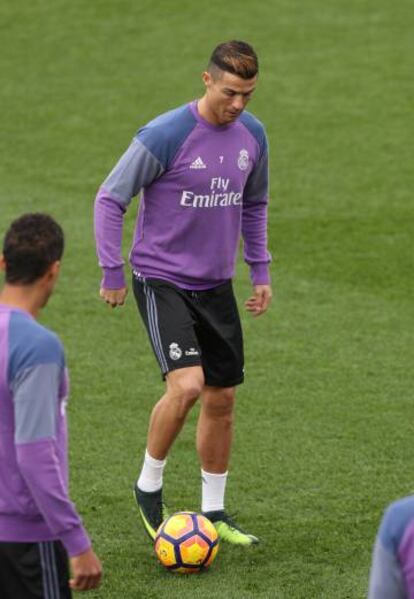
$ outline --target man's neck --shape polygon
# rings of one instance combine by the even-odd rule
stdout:
[[[219,126],[217,119],[214,114],[210,109],[205,95],[197,102],[197,109],[199,114],[204,120],[213,125]]]
[[[17,286],[6,284],[0,292],[0,303],[14,308],[20,309],[27,312],[37,319],[42,303],[37,290],[30,285],[26,286]]]

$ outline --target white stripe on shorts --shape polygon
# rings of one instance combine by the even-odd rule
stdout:
[[[56,564],[56,560],[53,542],[39,542],[39,548],[41,561],[43,584],[44,599],[59,599],[60,595],[58,578]]]
[[[156,354],[160,363],[161,369],[164,375],[169,370],[168,365],[162,346],[161,338],[159,330],[158,317],[155,296],[153,290],[149,288],[144,281],[144,290],[147,300],[147,310],[150,336]]]

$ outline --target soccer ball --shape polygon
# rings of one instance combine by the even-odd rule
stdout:
[[[195,573],[207,568],[215,558],[219,547],[217,531],[212,523],[203,515],[192,512],[177,512],[165,520],[158,529],[154,544],[155,552],[161,564],[173,572],[186,573]]]

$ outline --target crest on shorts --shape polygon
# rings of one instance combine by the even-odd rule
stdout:
[[[176,360],[180,359],[182,355],[182,351],[178,344],[174,342],[170,344],[169,349],[169,355],[172,360]]]
[[[247,150],[246,149],[242,149],[239,154],[238,161],[237,163],[240,170],[244,171],[248,169],[249,163],[249,155]]]

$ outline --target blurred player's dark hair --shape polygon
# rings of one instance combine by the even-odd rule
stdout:
[[[5,279],[7,283],[27,285],[32,283],[43,276],[51,264],[61,259],[64,248],[64,236],[63,231],[59,224],[49,215],[40,213],[28,213],[13,221],[5,235],[3,246],[3,255],[5,263]]]
[[[259,70],[258,58],[253,48],[247,43],[242,41],[232,40],[218,45],[214,50],[209,60],[208,70],[214,74],[214,66],[223,71],[229,72],[244,79],[250,79],[257,75]]]

